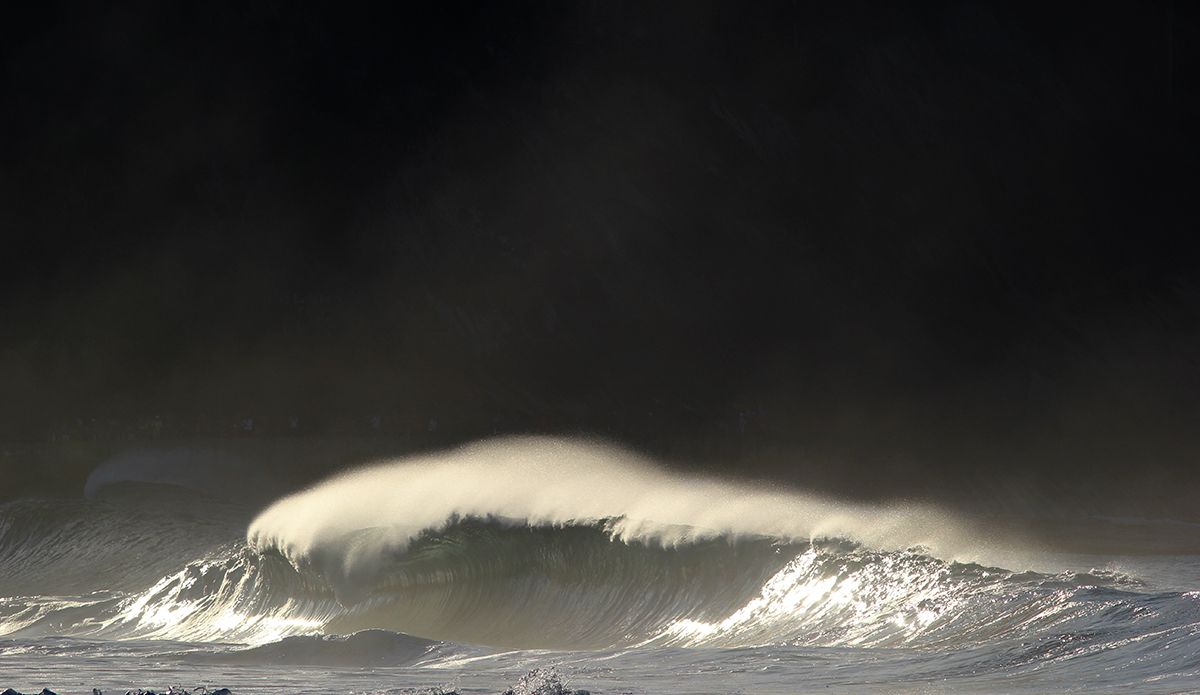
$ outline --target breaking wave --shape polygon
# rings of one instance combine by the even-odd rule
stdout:
[[[1006,569],[969,557],[987,555],[986,538],[944,514],[917,506],[881,508],[841,504],[788,490],[669,474],[624,451],[576,442],[524,438],[357,470],[280,500],[248,523],[230,506],[184,498],[146,506],[147,489],[91,500],[21,501],[0,507],[0,635],[23,637],[62,635],[239,643],[253,646],[236,657],[266,662],[419,659],[436,643],[457,642],[509,648],[600,649],[646,646],[744,647],[778,644],[820,646],[991,645],[1015,659],[1034,651],[1166,647],[1192,634],[1200,617],[1197,593],[1153,590],[1134,577],[1111,570],[1043,573]]]
[[[902,549],[919,545],[944,558],[978,554],[983,546],[981,539],[933,507],[914,505],[869,506],[839,503],[797,491],[668,473],[631,452],[599,445],[552,438],[520,437],[464,447],[453,452],[358,469],[276,502],[255,519],[246,535],[250,545],[260,552],[279,552],[298,568],[321,573],[348,603],[359,601],[393,560],[404,556],[409,545],[423,534],[439,531],[460,519],[484,519],[499,525],[538,527],[602,527],[616,541],[673,549],[719,538],[731,543],[752,538],[785,543],[828,537],[852,539],[882,549]]]

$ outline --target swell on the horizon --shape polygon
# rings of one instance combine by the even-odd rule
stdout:
[[[247,543],[260,552],[279,552],[299,569],[323,575],[345,603],[360,601],[421,534],[438,531],[465,517],[520,526],[603,526],[618,541],[670,548],[720,538],[731,542],[753,538],[789,543],[824,538],[848,539],[880,550],[902,550],[918,546],[941,559],[988,562],[990,547],[983,535],[952,515],[928,505],[904,504],[871,505],[840,502],[798,490],[669,472],[641,456],[613,446],[572,439],[526,436],[478,442],[447,452],[381,463],[347,472],[278,501],[259,514],[247,529]]]

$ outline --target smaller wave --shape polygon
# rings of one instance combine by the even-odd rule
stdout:
[[[173,486],[123,483],[106,488],[97,500],[27,499],[0,505],[0,596],[43,595],[81,595],[99,591],[138,592],[191,560],[244,535],[247,510],[207,499]]]
[[[249,551],[237,541],[164,576],[148,588],[135,592],[100,591],[78,596],[19,596],[0,599],[0,634],[21,637],[64,635],[110,639],[149,639],[262,644],[298,634],[320,633],[322,626],[344,609],[333,600],[332,592],[318,580],[313,582],[278,558],[263,557]]]
[[[150,448],[125,451],[104,462],[90,473],[84,487],[84,497],[94,499],[107,487],[120,483],[147,483],[178,486],[212,498],[250,504],[261,504],[277,496],[284,490],[282,484],[254,462],[219,451],[177,447],[173,448]]]
[[[191,653],[186,655],[187,661],[224,664],[281,665],[304,665],[363,668],[390,666],[410,666],[439,655],[444,643],[380,629],[369,629],[345,636],[333,635],[301,635],[284,638],[280,641],[249,648],[213,654]]]

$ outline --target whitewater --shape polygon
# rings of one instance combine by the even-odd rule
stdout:
[[[246,491],[265,487],[239,466],[196,472],[196,458],[175,465],[146,453],[99,467],[79,499],[24,499],[0,505],[0,688],[63,693],[177,687],[229,688],[235,693],[622,693],[1051,693],[1200,693],[1200,527],[1180,521],[1079,516],[1033,520],[954,512],[927,503],[854,504],[766,482],[671,472],[648,458],[606,443],[547,437],[514,437],[364,466],[263,505]]]

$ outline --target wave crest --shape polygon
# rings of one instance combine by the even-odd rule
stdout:
[[[662,547],[676,547],[714,539],[767,538],[786,543],[825,537],[847,538],[882,549],[902,549],[919,545],[942,557],[977,556],[984,544],[950,516],[930,507],[915,505],[870,506],[836,502],[800,491],[671,473],[626,450],[579,440],[524,436],[478,443],[444,453],[380,464],[348,472],[270,505],[250,524],[246,541],[259,552],[279,552],[299,569],[324,575],[344,603],[361,601],[422,533],[442,530],[459,518],[478,518],[523,526],[604,526],[614,539]]]

